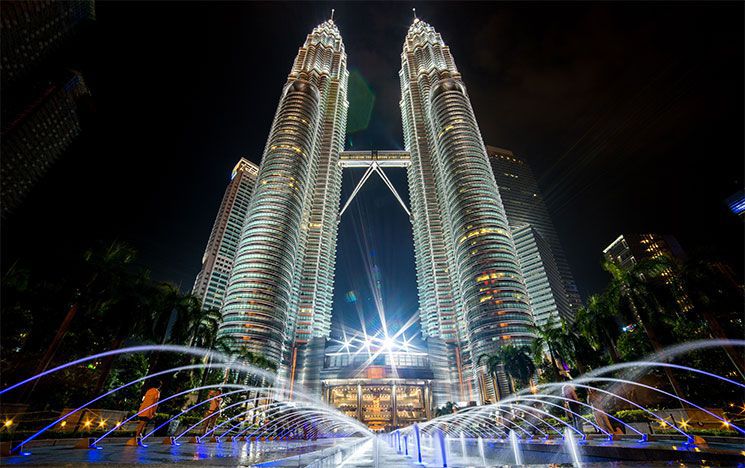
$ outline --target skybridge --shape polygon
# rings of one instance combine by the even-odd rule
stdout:
[[[339,162],[340,168],[366,168],[365,172],[350,196],[340,211],[338,217],[339,220],[359,191],[373,173],[377,173],[390,190],[410,219],[413,218],[410,211],[394,187],[390,180],[383,171],[383,168],[408,168],[411,164],[411,158],[409,152],[397,150],[369,150],[367,151],[344,151],[340,153]]]

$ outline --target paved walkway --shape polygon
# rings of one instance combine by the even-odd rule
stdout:
[[[377,438],[371,438],[351,444],[343,450],[339,450],[331,456],[323,456],[319,451],[308,455],[321,455],[308,464],[314,467],[327,468],[337,467],[352,468],[408,468],[415,466],[410,458],[396,452],[385,443]],[[287,464],[272,463],[271,466],[281,466],[285,467],[296,466],[306,466],[307,456],[301,465],[293,464],[293,460],[286,460]]]
[[[71,441],[55,446],[37,446],[29,448],[30,455],[6,457],[0,459],[0,465],[53,466],[81,466],[94,467],[109,466],[124,467],[144,465],[151,467],[170,467],[186,465],[205,466],[253,466],[274,460],[292,458],[312,452],[331,454],[335,447],[349,445],[349,440],[335,439],[313,441],[289,441],[205,443],[201,444],[185,443],[179,446],[162,445],[159,441],[152,441],[147,448],[126,446],[124,440],[104,441],[100,450],[73,448]],[[302,460],[303,466],[319,457],[306,454]],[[297,463],[293,465],[271,465],[274,466],[298,466]]]

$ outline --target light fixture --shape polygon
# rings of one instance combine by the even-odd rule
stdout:
[[[383,345],[384,349],[388,350],[392,350],[395,344],[395,340],[391,337],[387,336],[383,339]]]

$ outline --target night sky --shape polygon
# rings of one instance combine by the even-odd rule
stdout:
[[[334,9],[349,59],[352,132],[348,134],[347,149],[398,149],[404,146],[400,121],[398,75],[403,38],[412,19],[411,7],[444,36],[464,77],[486,143],[510,149],[529,162],[536,174],[583,297],[600,290],[608,279],[599,265],[602,250],[622,232],[661,232],[675,235],[687,251],[718,255],[743,275],[743,222],[728,212],[722,200],[743,186],[743,3],[570,3],[417,3],[292,3],[172,3],[98,2],[96,23],[80,41],[75,66],[82,71],[94,96],[95,110],[86,118],[85,133],[38,186],[21,210],[3,223],[3,268],[18,258],[51,264],[99,239],[127,240],[141,252],[140,260],[156,277],[190,289],[232,167],[242,155],[258,163],[290,65],[307,33]],[[337,261],[335,310],[345,323],[357,329],[357,314],[374,315],[370,282],[378,279],[389,318],[404,321],[418,308],[409,219],[376,176],[366,187],[341,221]],[[388,174],[408,201],[404,171],[391,169]],[[362,171],[348,171],[344,177],[344,193],[349,194]],[[358,302],[349,302],[347,292],[354,291]]]

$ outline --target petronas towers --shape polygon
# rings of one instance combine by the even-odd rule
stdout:
[[[511,234],[468,93],[448,47],[432,26],[415,18],[405,38],[399,71],[404,144],[411,161],[407,167],[422,334],[432,355],[435,400],[442,402],[496,399],[505,391],[506,380],[488,378],[478,359],[505,344],[528,344],[532,339],[532,317]],[[278,364],[286,385],[315,389],[317,369],[323,365],[323,347],[331,328],[335,261],[342,174],[340,155],[344,148],[347,113],[347,58],[339,29],[331,18],[313,29],[298,52],[282,92],[245,217],[222,303],[221,335],[233,337],[236,348],[260,353]]]

